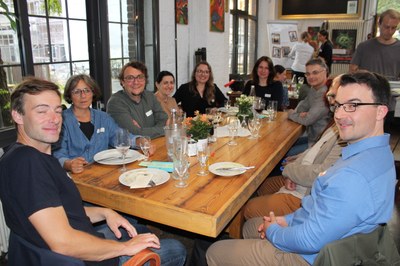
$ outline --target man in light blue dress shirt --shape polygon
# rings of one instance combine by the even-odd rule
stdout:
[[[302,207],[292,214],[277,217],[272,213],[268,216],[249,220],[244,227],[244,240],[226,240],[217,242],[210,247],[207,252],[207,265],[309,265],[313,263],[319,252],[326,244],[359,233],[369,233],[376,229],[380,224],[386,223],[391,219],[394,202],[394,192],[396,177],[393,157],[389,144],[389,135],[384,133],[383,128],[384,120],[387,113],[390,96],[390,86],[386,79],[380,75],[367,72],[359,72],[351,75],[343,75],[333,108],[334,117],[341,138],[350,144],[342,150],[342,157],[330,168],[320,174],[313,184],[311,195],[304,197],[302,201]]]

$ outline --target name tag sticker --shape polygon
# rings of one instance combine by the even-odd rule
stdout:
[[[265,94],[264,97],[269,98],[271,98],[271,94]]]
[[[148,117],[152,115],[153,114],[152,110],[150,110],[146,112],[146,116]]]

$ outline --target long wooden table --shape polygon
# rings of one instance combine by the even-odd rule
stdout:
[[[189,185],[185,188],[177,188],[173,185],[177,182],[172,178],[166,183],[156,187],[140,189],[131,189],[119,183],[118,179],[120,166],[103,165],[95,163],[87,167],[83,173],[72,176],[84,200],[98,205],[107,207],[155,222],[207,236],[215,237],[220,234],[281,159],[303,131],[302,126],[287,119],[287,113],[279,112],[276,121],[268,123],[264,121],[260,132],[262,136],[256,140],[250,140],[246,137],[237,138],[238,146],[232,146],[226,145],[230,138],[220,138],[210,146],[214,152],[213,162],[237,162],[247,166],[252,165],[257,166],[239,176],[231,177],[223,177],[210,174],[206,176],[198,176],[199,166],[196,157],[191,157],[190,177],[187,181]],[[160,161],[167,161],[167,156],[164,137],[152,141],[157,145],[156,154],[150,159]],[[127,165],[128,170],[140,168],[138,161]]]

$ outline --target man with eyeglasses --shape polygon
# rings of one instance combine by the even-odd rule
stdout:
[[[164,135],[164,128],[168,119],[168,115],[165,113],[160,104],[152,92],[145,90],[146,84],[148,77],[147,67],[142,62],[132,61],[123,66],[120,72],[119,77],[120,83],[123,89],[112,95],[107,105],[107,111],[113,118],[119,126],[127,129],[132,133],[136,135],[145,135],[154,138]]]
[[[325,100],[325,96],[327,89],[326,83],[328,74],[329,74],[328,68],[322,58],[310,59],[306,64],[306,71],[305,75],[311,88],[307,96],[304,100],[300,101],[295,110],[288,110],[288,115],[289,119],[306,126],[306,136],[300,137],[288,153],[289,156],[301,153],[302,152],[315,143],[326,127],[331,119],[329,113],[328,103]]]
[[[389,80],[399,80],[400,76],[400,41],[393,37],[394,33],[395,33],[400,22],[400,12],[392,9],[388,9],[379,16],[378,25],[380,34],[378,37],[370,39],[359,44],[352,58],[349,70],[352,72],[362,69],[382,74]]]
[[[303,198],[301,208],[289,215],[276,217],[273,212],[267,216],[251,219],[246,222],[243,232],[245,240],[226,240],[217,242],[207,250],[207,261],[209,266],[222,265],[312,265],[321,249],[327,244],[337,240],[347,238],[356,234],[366,234],[370,233],[391,219],[393,209],[396,178],[393,156],[389,144],[389,135],[384,133],[383,128],[384,120],[387,113],[390,96],[390,87],[388,81],[382,76],[368,72],[360,72],[352,75],[347,74],[342,76],[340,86],[336,96],[334,117],[341,139],[348,142],[349,146],[342,148],[342,155],[334,165],[327,170],[320,173],[318,178],[314,181],[310,195]],[[394,245],[392,251],[398,253]]]

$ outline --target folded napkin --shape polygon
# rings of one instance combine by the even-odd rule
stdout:
[[[229,137],[229,130],[227,125],[220,127],[217,128],[216,132],[217,137]],[[237,136],[242,137],[250,136],[251,135],[249,129],[239,128]]]
[[[125,184],[130,186],[130,188],[144,188],[150,186],[148,185],[154,174],[147,171],[132,171],[134,172],[126,173],[126,174],[124,178],[125,180]]]
[[[144,166],[150,168],[155,168],[169,172],[173,172],[173,164],[172,162],[154,161],[143,161],[139,163],[139,166]]]

